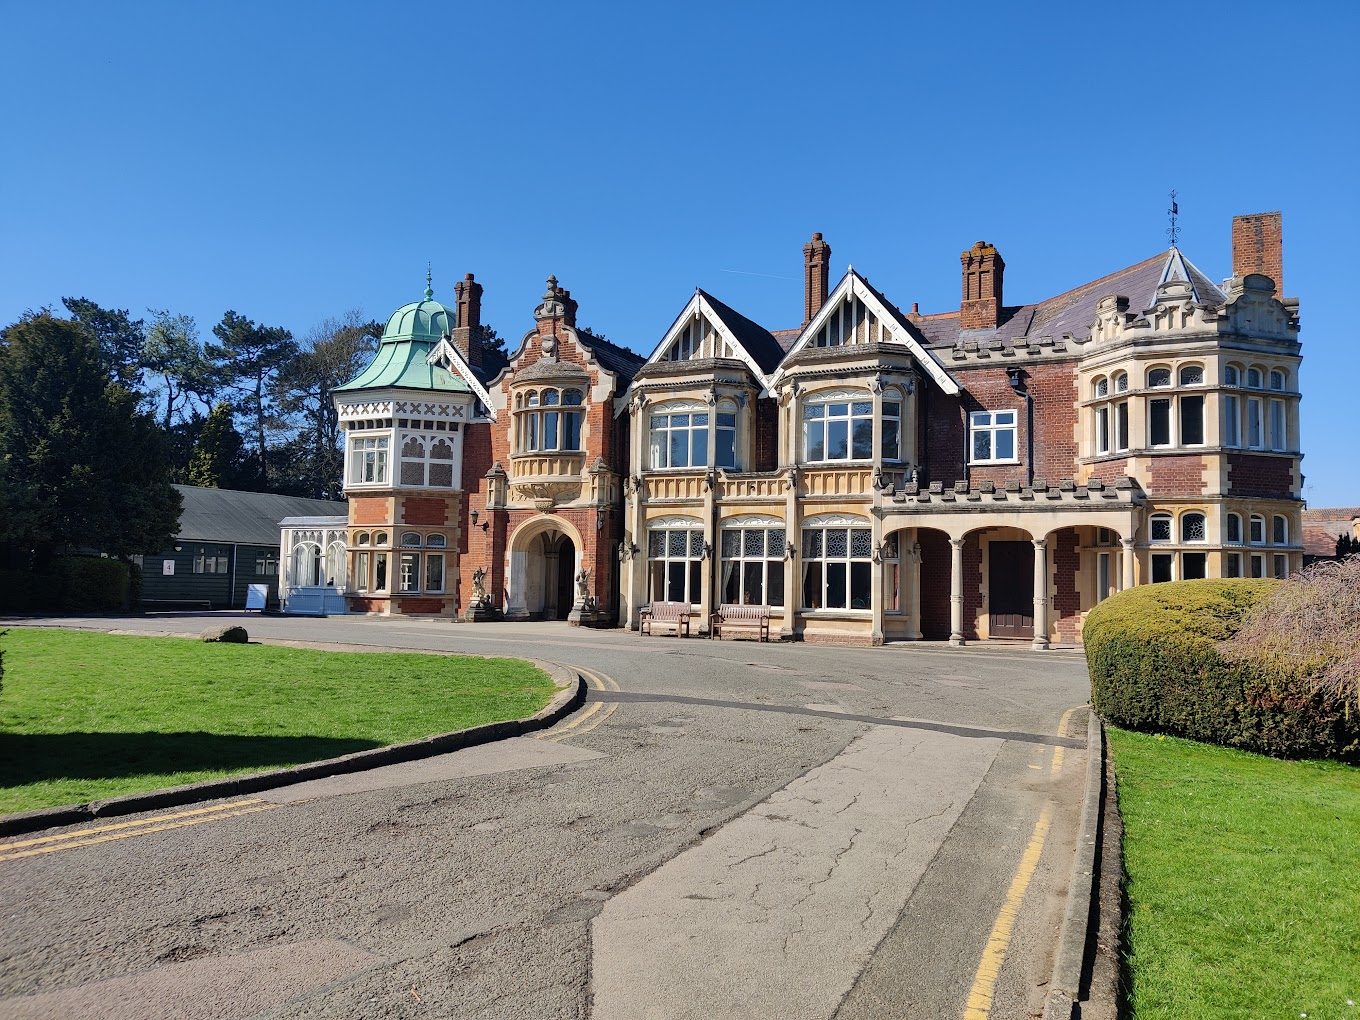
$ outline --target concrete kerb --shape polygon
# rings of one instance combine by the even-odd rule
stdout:
[[[1086,784],[1080,821],[1079,840],[1074,857],[1067,903],[1042,1020],[1072,1020],[1080,1015],[1082,976],[1092,933],[1093,903],[1098,903],[1096,892],[1100,878],[1096,855],[1101,842],[1101,825],[1105,775],[1103,723],[1092,709],[1088,717]],[[1104,860],[1103,864],[1108,867],[1118,863]]]
[[[212,780],[81,804],[22,812],[0,817],[0,836],[16,835],[103,818],[160,809],[259,792],[301,782],[417,760],[550,728],[585,702],[587,687],[584,677],[575,670],[554,662],[526,659],[549,675],[560,689],[547,706],[529,718],[487,724],[287,768]]]

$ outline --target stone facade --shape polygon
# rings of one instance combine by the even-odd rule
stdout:
[[[1265,270],[1282,271],[1278,213],[1234,220],[1234,276],[1217,287],[1176,248],[1034,304],[1006,305],[1003,260],[996,246],[981,241],[962,253],[960,308],[940,313],[903,312],[854,270],[830,287],[831,246],[817,233],[804,247],[804,321],[798,329],[768,330],[700,289],[646,360],[576,327],[576,301],[552,278],[517,349],[507,357],[482,345],[479,286],[470,274],[456,286],[457,308],[430,307],[416,341],[439,395],[414,393],[368,372],[337,397],[351,442],[346,464],[367,471],[355,442],[387,434],[394,450],[421,425],[457,438],[454,484],[432,491],[429,471],[407,474],[395,452],[389,483],[358,480],[350,488],[350,567],[367,551],[368,591],[349,585],[351,610],[525,619],[566,617],[583,624],[637,627],[641,609],[656,600],[688,602],[702,623],[730,602],[769,605],[773,629],[786,639],[868,644],[911,639],[1077,641],[1087,610],[1121,587],[1183,577],[1287,574],[1302,566],[1297,300],[1281,298]],[[405,533],[446,562],[445,590],[374,591],[374,536],[382,528],[395,558]],[[393,317],[401,328],[420,311],[408,305]]]

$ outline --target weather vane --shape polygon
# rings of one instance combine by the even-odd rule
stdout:
[[[1166,231],[1172,247],[1176,246],[1179,234],[1179,230],[1177,224],[1178,208],[1177,197],[1177,192],[1173,189],[1170,193],[1171,204],[1167,212],[1171,223]]]

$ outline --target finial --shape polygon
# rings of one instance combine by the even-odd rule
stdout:
[[[1171,247],[1175,248],[1177,244],[1179,233],[1177,222],[1178,211],[1177,192],[1173,189],[1169,194],[1171,201],[1171,205],[1167,212],[1169,218],[1170,224],[1166,232],[1170,240]]]
[[[432,272],[431,263],[427,262],[427,285],[424,292],[424,296],[426,300],[431,300],[434,293],[432,287]]]

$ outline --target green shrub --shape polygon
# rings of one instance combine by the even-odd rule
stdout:
[[[1220,645],[1235,634],[1251,609],[1274,592],[1281,581],[1227,579],[1189,581],[1142,586],[1120,593],[1091,610],[1082,633],[1092,684],[1092,706],[1108,721],[1129,729],[1168,734],[1283,757],[1360,757],[1360,715],[1333,692],[1319,689],[1310,678],[1258,659],[1229,660]]]
[[[60,608],[67,611],[82,612],[116,611],[126,607],[129,588],[129,566],[115,559],[83,556],[66,556],[57,561],[57,572],[62,579]]]

